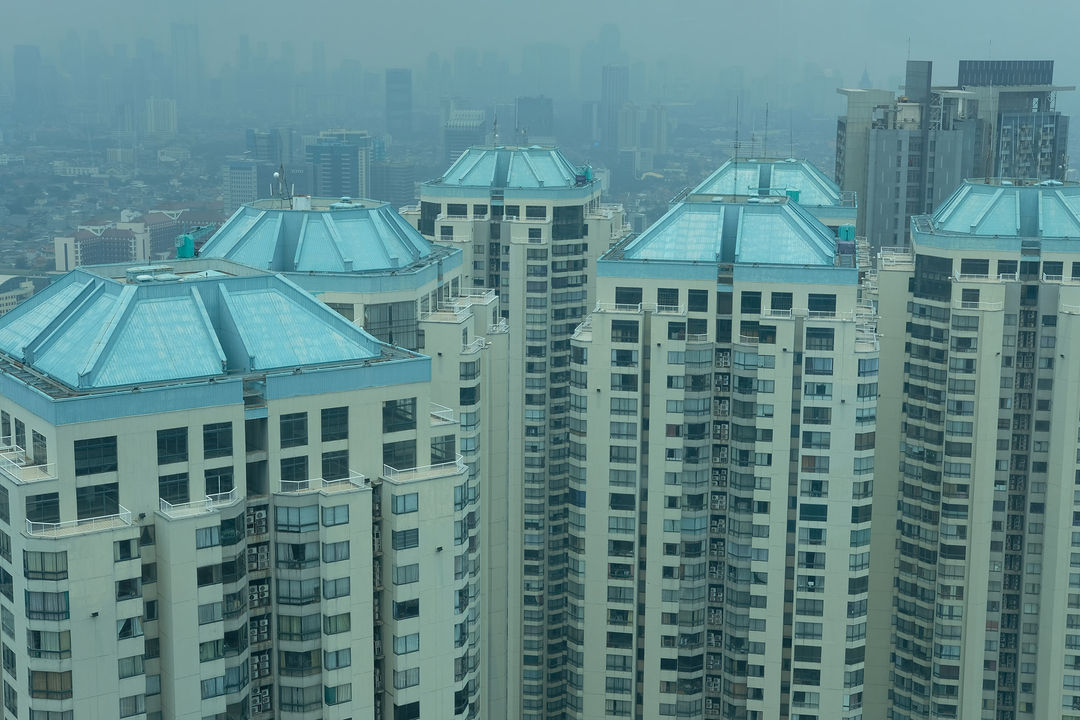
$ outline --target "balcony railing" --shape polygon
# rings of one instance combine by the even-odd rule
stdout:
[[[364,474],[350,469],[348,476],[336,479],[313,478],[293,481],[289,480],[282,480],[279,492],[293,494],[308,492],[334,492],[368,486],[369,482]]]
[[[454,410],[450,408],[437,403],[430,402],[430,413],[432,424],[435,425],[452,424],[456,422]]]
[[[34,522],[26,519],[26,535],[38,537],[65,537],[128,526],[132,524],[131,511],[121,505],[118,505],[118,512],[110,515],[53,523]]]
[[[56,479],[56,467],[55,463],[27,465],[26,451],[17,445],[10,445],[0,451],[0,471],[18,484],[22,484],[45,480]]]
[[[214,511],[233,504],[240,498],[236,487],[228,492],[208,495],[201,499],[185,503],[173,504],[163,499],[159,499],[159,509],[166,516],[174,519]]]
[[[441,477],[460,473],[466,470],[462,455],[457,455],[456,459],[452,461],[409,468],[396,468],[384,464],[382,474],[384,478],[399,482],[436,477]]]

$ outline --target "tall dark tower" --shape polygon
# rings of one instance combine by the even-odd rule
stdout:
[[[408,142],[411,138],[413,130],[412,83],[412,73],[410,68],[387,68],[385,78],[386,102],[386,129],[395,140]]]

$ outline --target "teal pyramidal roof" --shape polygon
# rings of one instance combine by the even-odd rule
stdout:
[[[89,390],[139,384],[162,383],[257,371],[370,360],[381,357],[384,345],[279,275],[217,276],[183,279],[173,275],[151,280],[146,276],[130,283],[102,277],[78,268],[0,318],[0,353],[71,388]]]
[[[691,194],[783,195],[788,191],[798,191],[798,202],[805,206],[842,206],[853,205],[853,200],[843,193],[839,187],[810,162],[803,160],[789,159],[777,160],[741,159],[737,161],[728,160],[693,190]]]
[[[811,266],[834,266],[838,244],[831,231],[805,209],[783,197],[715,197],[710,199],[686,201],[676,205],[641,234],[617,245],[600,259],[701,263],[736,263]]]
[[[1069,238],[1080,239],[1080,184],[1051,181],[1023,185],[997,179],[989,183],[968,181],[964,182],[939,208],[932,217],[922,216],[913,219],[916,231],[940,234],[957,234],[987,237]]]
[[[295,198],[291,200],[262,200],[242,207],[201,247],[200,256],[226,258],[261,269],[285,272],[380,273],[425,263],[433,253],[432,245],[388,204],[369,201],[335,200],[316,198]]]
[[[551,147],[532,146],[528,147],[470,147],[456,160],[441,178],[428,184],[463,187],[486,188],[530,189],[579,187],[590,183],[592,179],[586,180],[581,169],[569,162],[559,149]]]

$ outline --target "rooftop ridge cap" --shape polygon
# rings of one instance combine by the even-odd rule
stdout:
[[[330,237],[330,245],[341,266],[342,270],[347,270],[346,265],[346,259],[342,253],[342,238],[337,226],[336,220],[332,213],[322,213],[319,217]],[[293,267],[298,270],[299,264],[300,247],[301,243],[307,244],[307,234],[303,229],[306,229],[307,223],[311,215],[307,214],[298,245],[296,256]]]
[[[121,289],[118,299],[117,307],[113,311],[91,347],[91,352],[82,369],[77,374],[78,388],[89,387],[99,371],[102,359],[115,344],[117,335],[117,330],[130,315],[135,304],[134,300],[139,287],[132,285],[125,285]]]
[[[387,269],[395,270],[402,266],[391,267],[392,260],[391,249],[387,245],[385,236],[388,234],[393,234],[392,231],[387,232],[383,232],[388,224],[384,218],[377,214],[373,215],[370,212],[368,218],[373,227],[377,241],[378,249],[385,258]],[[408,243],[400,243],[404,245]]]
[[[293,254],[292,263],[292,267],[295,269],[299,267],[299,261],[306,239],[306,231],[310,217],[310,213],[304,213],[301,219],[301,224],[298,236],[297,244]],[[281,235],[282,229],[279,225],[279,236]]]
[[[538,186],[542,187],[543,183],[536,169],[528,152],[521,153],[522,158]]]
[[[1054,189],[1054,194],[1065,211],[1078,227],[1080,229],[1080,216],[1065,200],[1065,195],[1061,188]]]
[[[989,212],[995,207],[998,201],[1004,193],[1004,189],[999,187],[995,189],[986,205],[969,224],[969,229],[971,233],[975,233],[980,224],[984,221]],[[1016,216],[1019,220],[1019,200],[1018,195],[1014,195],[1013,199],[1016,206]]]
[[[190,286],[189,292],[196,306],[200,320],[202,321],[205,329],[214,347],[218,354],[220,360],[222,372],[227,371],[227,357],[218,337],[216,328],[214,326],[202,298],[201,292],[197,284]]]
[[[414,262],[418,261],[422,256],[421,248],[416,245],[412,236],[405,230],[406,226],[412,231],[412,226],[406,224],[403,218],[394,210],[387,205],[377,208],[379,217],[396,237]]]
[[[21,349],[23,364],[33,364],[38,353],[51,347],[63,330],[72,324],[80,309],[89,303],[97,295],[104,291],[106,283],[103,279],[85,272],[81,272],[88,276],[88,281],[70,302],[58,311],[54,318],[25,345]],[[12,319],[18,316],[13,314],[30,306],[28,303],[22,303],[14,309],[9,314]]]
[[[806,235],[810,237],[813,249],[819,252],[821,259],[831,261],[835,261],[837,250],[837,239],[826,229],[823,233],[823,226],[809,211],[795,203],[787,203],[786,206],[790,206],[790,211],[783,214],[789,221],[797,223],[803,227]]]
[[[736,222],[735,243],[732,256],[735,263],[741,263],[741,250],[743,235],[743,229],[744,221],[747,216],[746,210],[747,206],[744,202],[736,205],[728,204],[724,204],[723,211],[724,215],[733,208],[737,209],[738,213],[738,217]],[[721,242],[720,253],[722,256],[723,250],[722,236],[723,228],[723,222],[721,225]]]
[[[242,315],[236,307],[226,284],[222,282],[217,284],[220,297],[226,311],[224,318],[228,324],[230,329],[235,332],[245,356],[246,362],[245,367],[235,369],[247,371],[254,370],[256,358],[251,349],[254,345],[245,326],[237,320]]]
[[[233,215],[220,226],[207,241],[206,246],[216,242],[223,242],[227,235],[227,231],[234,225],[239,223],[239,218],[244,215],[249,208],[254,211],[262,214],[265,212],[244,204],[233,213]],[[240,235],[232,238],[232,242],[221,254],[222,257],[226,257],[228,253],[234,250],[244,235]],[[219,236],[223,240],[218,240]]]
[[[487,150],[482,150],[478,153],[474,153],[472,148],[468,148],[451,166],[447,173],[449,176],[449,170],[453,170],[458,164],[463,164],[471,155],[477,155],[465,171],[459,175],[459,184],[463,182],[464,178],[468,176],[484,158],[488,152]]]

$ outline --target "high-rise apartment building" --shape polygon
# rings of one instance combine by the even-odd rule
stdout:
[[[449,112],[446,120],[443,125],[443,144],[444,158],[447,165],[451,165],[464,153],[471,147],[484,144],[491,126],[484,111],[475,109],[462,109],[452,108]]]
[[[454,716],[471,716],[481,689],[480,674],[495,666],[505,671],[505,603],[488,603],[489,582],[505,597],[505,549],[508,424],[507,325],[500,317],[495,292],[462,284],[462,251],[430,243],[386,204],[368,201],[347,203],[331,198],[264,199],[241,208],[203,247],[199,259],[225,258],[276,272],[317,296],[320,301],[381,341],[430,355],[432,382],[438,386],[431,398],[446,407],[436,410],[446,428],[432,442],[438,444],[440,456],[448,463],[456,454],[467,470],[467,482],[458,482],[453,501],[444,505],[465,510],[452,543],[436,544],[455,555],[454,584],[469,591],[454,602],[457,630],[469,631],[455,637],[457,652],[441,660],[454,666],[453,681],[447,671],[444,681],[456,691]],[[483,557],[484,570],[481,574],[478,557]]]
[[[226,214],[232,213],[246,203],[253,202],[261,196],[265,197],[276,190],[273,173],[278,170],[275,166],[244,157],[233,157],[226,161],[222,169],[222,206]]]
[[[483,367],[454,365],[443,379],[432,358],[381,343],[282,277],[220,259],[196,258],[153,268],[114,266],[72,272],[0,319],[0,634],[5,660],[3,704],[12,717],[228,718],[479,717],[479,485],[457,445],[468,435],[444,400],[474,387]]]
[[[413,127],[412,71],[407,68],[388,68],[385,72],[385,96],[386,130],[397,142],[407,142],[412,138]]]
[[[833,233],[790,198],[737,195],[692,195],[642,234],[615,245],[597,264],[597,305],[571,342],[567,602],[567,715],[571,717],[861,718],[877,393],[878,351],[872,310],[862,305],[853,243],[839,243]]]
[[[371,135],[365,130],[332,129],[321,131],[314,144],[307,146],[306,152],[312,173],[311,182],[313,195],[320,197],[333,197],[366,198],[370,196],[370,181],[373,150]]]
[[[1014,177],[1024,179],[1062,179],[1065,172],[1068,118],[1056,111],[1056,93],[1075,88],[1052,85],[1053,61],[961,61],[956,86],[932,86],[932,62],[908,61],[904,92],[898,98],[890,91],[839,89],[848,100],[847,114],[837,121],[836,180],[842,188],[859,193],[858,232],[875,247],[906,245],[911,217],[933,212],[966,177]]]
[[[607,150],[612,152],[618,149],[620,126],[620,121],[624,107],[629,102],[630,82],[630,73],[628,65],[604,65],[601,72],[601,94],[599,110],[600,117],[599,124],[600,135],[599,139]]]
[[[570,337],[595,301],[590,279],[597,257],[625,233],[622,207],[601,203],[601,190],[590,169],[574,166],[556,148],[475,148],[464,153],[441,178],[421,185],[420,205],[402,212],[425,236],[463,251],[463,284],[494,288],[511,329],[508,364],[509,429],[506,447],[511,471],[503,497],[493,498],[487,507],[506,507],[505,544],[492,550],[489,566],[496,566],[502,586],[493,588],[485,603],[500,605],[506,629],[506,645],[493,651],[506,665],[489,665],[485,681],[493,717],[556,718],[567,708],[568,614],[568,527],[570,462],[569,427]]]
[[[534,97],[519,97],[515,99],[514,109],[515,113],[515,129],[518,137],[523,139],[521,144],[553,144],[555,140],[554,127],[554,107],[552,98],[543,96]]]
[[[870,642],[877,648],[867,673],[868,688],[894,719],[937,717],[1025,720],[1080,717],[1080,578],[1075,567],[1080,551],[1077,445],[1080,413],[1074,357],[1080,325],[1080,186],[996,180],[964,183],[933,215],[913,219],[911,248],[882,248],[879,269],[882,348],[879,423],[878,447]]]
[[[840,89],[848,100],[848,113],[838,121],[836,170],[838,183],[845,189],[856,192],[859,198],[857,231],[875,247],[904,245],[907,241],[910,218],[933,210],[966,178],[978,173],[983,166],[985,124],[977,117],[978,103],[967,93],[952,89],[931,87],[932,62],[908,61],[904,96],[897,98],[885,91]]]

